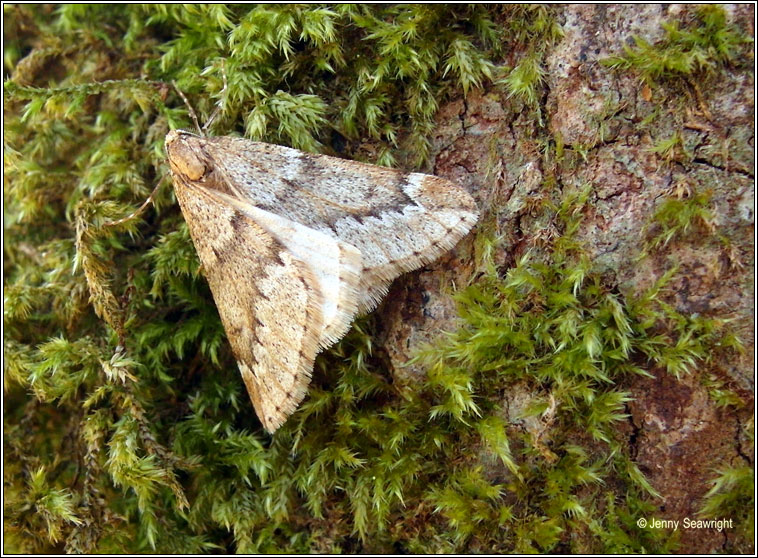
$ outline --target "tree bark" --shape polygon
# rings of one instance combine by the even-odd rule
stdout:
[[[661,497],[657,517],[669,520],[695,519],[716,472],[741,465],[753,467],[752,429],[754,328],[754,76],[752,71],[727,68],[707,88],[688,78],[649,86],[632,72],[614,72],[600,61],[621,54],[637,35],[654,44],[666,34],[661,25],[679,13],[681,5],[575,6],[564,6],[561,21],[565,35],[548,55],[541,111],[545,126],[494,87],[441,107],[435,141],[434,173],[465,185],[476,194],[485,215],[496,214],[504,243],[498,258],[505,270],[527,251],[544,245],[546,221],[530,212],[529,201],[540,195],[546,162],[538,146],[551,141],[562,142],[565,150],[583,154],[576,165],[559,164],[551,168],[559,189],[565,193],[590,183],[592,189],[578,236],[594,265],[624,295],[640,294],[674,266],[679,266],[664,297],[679,313],[727,319],[746,347],[743,356],[733,360],[717,356],[699,364],[696,372],[678,379],[661,369],[649,368],[652,378],[636,377],[626,387],[633,395],[627,424],[622,426],[630,452]],[[456,312],[450,298],[439,294],[442,286],[471,271],[463,268],[471,258],[453,257],[394,285],[393,305],[384,307],[385,348],[400,380],[423,376],[423,369],[399,365],[440,331],[454,329]],[[642,255],[642,249],[657,232],[654,215],[667,199],[686,199],[707,191],[714,220]],[[734,532],[679,527],[683,552],[704,553],[724,551]],[[709,395],[703,378],[715,377],[741,396],[744,408],[720,408]],[[652,150],[657,142],[680,133],[684,153],[668,161]],[[731,21],[752,32],[753,6],[726,6]],[[522,395],[514,392],[502,403],[506,408]],[[434,268],[449,269],[440,280]],[[396,303],[404,295],[405,305]]]

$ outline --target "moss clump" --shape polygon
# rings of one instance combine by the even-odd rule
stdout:
[[[664,532],[640,530],[634,522],[652,510],[657,494],[627,452],[626,438],[618,427],[626,421],[630,394],[621,387],[634,375],[648,375],[650,369],[663,369],[678,377],[696,372],[700,364],[709,361],[715,347],[738,350],[723,321],[679,314],[662,299],[673,270],[638,297],[626,298],[609,286],[584,257],[580,246],[573,238],[587,191],[566,198],[555,213],[556,229],[562,231],[544,259],[527,254],[502,278],[492,263],[483,262],[487,271],[477,282],[456,295],[464,326],[425,356],[432,377],[447,377],[451,383],[441,408],[448,416],[478,424],[482,417],[498,417],[502,403],[491,394],[528,393],[518,412],[511,411],[510,424],[523,424],[520,432],[512,426],[501,434],[502,477],[487,490],[469,475],[464,483],[448,479],[432,488],[432,501],[449,522],[451,546],[473,532],[468,542],[500,526],[509,533],[502,539],[476,543],[512,551],[633,552],[674,550],[677,541]],[[467,475],[476,473],[475,458]],[[518,447],[518,459],[511,451]]]
[[[691,233],[698,231],[704,234],[704,239],[715,234],[715,218],[711,206],[712,192],[694,192],[682,192],[682,197],[676,196],[665,199],[657,209],[646,229],[652,233],[643,253],[647,254],[648,252],[664,248],[675,238],[684,238]]]
[[[522,102],[532,109],[536,109],[539,115],[539,93],[544,80],[543,58],[548,49],[564,35],[562,29],[558,24],[550,9],[544,6],[520,6],[518,17],[511,18],[507,23],[508,27],[508,34],[516,44],[527,45],[526,52],[518,63],[513,68],[503,72],[505,75],[497,82],[505,84],[509,95]]]
[[[157,109],[159,116],[133,114],[130,129],[142,135],[137,124],[161,128],[188,126],[183,107],[175,109],[162,104],[168,94],[171,106],[177,106],[167,87],[174,79],[180,88],[196,101],[201,114],[208,115],[218,101],[224,109],[213,130],[218,133],[243,132],[250,138],[278,142],[313,151],[324,149],[320,140],[334,141],[339,152],[345,143],[368,139],[376,141],[375,162],[392,165],[398,146],[413,154],[418,165],[428,157],[428,137],[439,102],[452,92],[467,92],[492,76],[494,66],[481,47],[500,42],[500,31],[486,7],[391,6],[376,8],[348,5],[325,7],[288,5],[246,6],[126,6],[107,12],[95,7],[67,5],[50,14],[48,8],[29,9],[22,7],[6,9],[18,24],[12,29],[19,35],[5,55],[15,75],[11,98],[31,100],[23,111],[27,125],[42,111],[42,118],[63,117],[67,122],[93,112],[86,102],[92,94],[105,93],[122,98],[102,125],[108,126],[115,115],[133,111],[135,102],[147,114]],[[48,91],[27,87],[52,62],[62,62],[73,71]],[[30,29],[49,43],[16,65],[16,60],[26,48],[24,33]],[[74,69],[85,48],[94,49],[99,59]],[[222,73],[228,76],[228,86],[224,91]],[[134,74],[141,73],[145,78],[133,80]],[[116,81],[92,86],[107,79]]]
[[[714,5],[704,5],[697,8],[694,13],[694,17],[683,26],[677,22],[662,24],[666,34],[662,40],[653,44],[639,37],[634,37],[635,47],[625,46],[623,56],[611,57],[603,62],[607,65],[616,69],[637,71],[647,83],[670,79],[684,78],[697,74],[706,75],[713,74],[725,65],[734,64],[744,52],[746,45],[753,41],[727,22],[727,14],[722,7]]]
[[[739,467],[732,467],[719,472],[712,482],[712,487],[706,495],[699,513],[702,518],[715,519],[729,519],[733,522],[732,526],[740,536],[733,548],[724,549],[735,552],[745,552],[750,550],[750,541],[754,540],[755,516],[755,492],[754,471],[752,467],[746,465]]]
[[[368,506],[357,495],[344,506],[329,504],[344,488],[334,472],[359,467],[367,458],[350,459],[339,443],[300,436],[304,462],[296,475],[290,460],[294,434],[282,433],[278,442],[263,435],[252,414],[186,229],[168,187],[158,190],[154,210],[115,226],[105,226],[129,214],[167,174],[161,143],[168,129],[191,126],[186,108],[172,86],[174,80],[206,118],[219,103],[222,109],[212,132],[235,134],[392,165],[397,153],[420,163],[428,157],[428,137],[439,102],[483,84],[492,73],[491,46],[503,44],[498,23],[505,13],[482,6],[184,6],[6,5],[5,14],[5,278],[6,486],[12,497],[6,510],[7,547],[18,551],[129,552],[151,550],[203,552],[211,548],[339,548],[374,529],[373,513],[382,518],[403,494],[397,472],[386,472],[381,483],[366,473],[351,480],[357,490],[376,492],[386,485],[385,505]],[[325,520],[321,537],[296,517],[318,521],[319,501],[347,516],[333,538]],[[319,480],[306,508],[302,502],[303,491]],[[310,399],[312,409],[319,404],[318,388]],[[346,380],[344,398],[357,388]],[[403,441],[401,427],[393,443]],[[355,349],[353,359],[367,354]]]

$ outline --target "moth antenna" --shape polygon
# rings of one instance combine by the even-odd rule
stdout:
[[[188,111],[200,135],[205,135],[204,132],[205,128],[201,128],[196,113],[183,92],[179,88],[175,81],[171,81],[174,87],[184,102],[188,109]]]
[[[223,87],[219,95],[219,99],[213,112],[208,120],[202,129],[202,135],[205,136],[207,131],[220,112],[222,108],[222,104],[227,88],[228,83],[227,80],[227,75],[225,69],[225,63],[226,62],[222,61],[221,66],[221,70],[223,83]]]
[[[133,212],[129,215],[123,218],[107,223],[102,226],[106,227],[117,226],[134,218],[144,211],[148,204],[152,202],[158,190],[166,178],[165,174],[155,187],[151,193],[138,209]]]

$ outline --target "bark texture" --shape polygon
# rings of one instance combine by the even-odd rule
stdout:
[[[736,360],[715,359],[693,375],[677,379],[664,370],[650,369],[653,378],[634,378],[627,387],[634,396],[623,431],[640,468],[661,495],[658,517],[681,521],[695,518],[717,470],[754,464],[752,443],[746,436],[752,431],[754,315],[754,73],[726,68],[718,78],[704,85],[692,80],[649,87],[633,72],[613,72],[600,61],[621,53],[635,35],[655,44],[666,31],[660,26],[682,10],[681,5],[577,6],[564,7],[561,21],[565,35],[548,56],[542,110],[544,126],[493,88],[442,107],[435,139],[435,173],[462,184],[475,193],[484,213],[495,214],[505,241],[498,259],[507,267],[528,250],[539,250],[551,236],[550,224],[530,213],[530,201],[541,194],[544,163],[539,142],[559,137],[567,150],[584,151],[579,164],[555,166],[558,188],[565,193],[591,183],[591,194],[578,235],[595,265],[622,294],[641,293],[673,266],[679,267],[667,291],[666,301],[684,315],[698,314],[729,319],[747,350]],[[383,317],[386,350],[398,380],[423,377],[423,369],[403,365],[415,351],[444,330],[454,329],[456,312],[447,295],[449,283],[470,273],[470,244],[462,244],[450,258],[396,283]],[[708,192],[715,221],[680,237],[640,258],[644,245],[657,232],[653,217],[666,198],[690,196],[694,192]],[[681,551],[695,553],[722,552],[732,534],[727,530],[680,528]],[[748,403],[743,409],[721,409],[710,397],[702,379],[711,375],[725,383]],[[657,141],[679,132],[688,157],[665,160],[652,150]],[[752,32],[753,6],[727,6],[730,20]],[[521,394],[505,395],[504,407],[518,406]],[[453,269],[441,278],[436,268]]]

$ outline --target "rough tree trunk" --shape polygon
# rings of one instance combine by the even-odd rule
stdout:
[[[500,95],[484,91],[441,108],[435,142],[435,173],[463,184],[476,193],[483,209],[497,213],[499,230],[506,240],[498,259],[507,268],[527,251],[544,246],[546,222],[530,215],[529,200],[541,196],[544,164],[537,143],[559,137],[567,150],[585,151],[578,164],[553,167],[558,188],[565,193],[589,183],[591,192],[578,235],[596,267],[625,295],[640,294],[675,265],[679,267],[667,290],[666,301],[684,315],[701,315],[729,319],[746,347],[739,359],[717,358],[701,365],[697,373],[677,379],[663,369],[649,368],[652,378],[636,377],[627,386],[635,399],[628,405],[629,419],[622,428],[640,468],[660,494],[659,517],[668,520],[696,519],[715,472],[742,465],[754,466],[752,439],[754,315],[754,73],[726,70],[714,87],[702,88],[694,81],[650,88],[635,74],[610,72],[600,61],[622,53],[635,34],[655,44],[665,33],[661,25],[681,11],[681,6],[582,6],[565,6],[562,23],[565,35],[548,56],[542,129],[532,116],[513,112]],[[455,306],[440,288],[471,263],[464,257],[457,263],[451,259],[438,266],[451,269],[442,280],[436,265],[398,285],[383,313],[386,332],[385,346],[399,378],[423,375],[423,369],[404,366],[406,360],[440,331],[455,328]],[[667,198],[685,199],[708,191],[713,220],[642,256],[646,241],[655,235],[654,215]],[[729,530],[681,528],[681,550],[693,553],[719,552],[731,537]],[[742,409],[721,409],[709,395],[705,379],[710,376],[722,380],[747,403]],[[678,133],[689,156],[665,160],[652,149],[657,142]],[[735,6],[728,8],[731,20],[753,22],[753,7]],[[515,406],[522,393],[505,394],[504,407]],[[656,110],[659,116],[644,121]],[[406,304],[396,304],[402,295]]]

